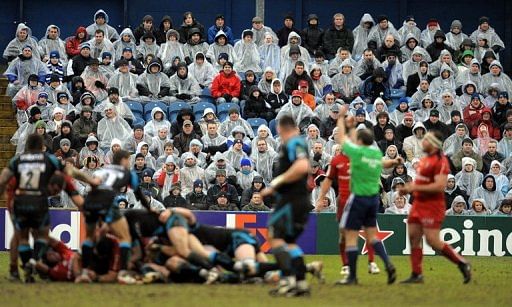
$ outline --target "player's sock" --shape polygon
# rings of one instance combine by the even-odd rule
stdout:
[[[127,270],[129,261],[130,259],[131,247],[131,243],[129,242],[120,242],[119,246],[120,248],[120,269],[123,270]]]
[[[276,263],[265,262],[261,262],[256,264],[257,266],[257,276],[263,277],[267,272],[279,270],[279,265]]]
[[[412,248],[411,251],[411,257],[410,255],[412,271],[415,275],[421,275],[422,273],[422,264],[423,252],[422,248]]]
[[[375,252],[375,250],[373,244],[367,244],[367,249],[368,261],[369,263],[374,262]]]
[[[180,274],[187,276],[190,275],[194,276],[198,276],[201,269],[201,268],[197,266],[187,262],[183,262],[177,266],[177,273]]]
[[[85,240],[82,244],[82,267],[86,269],[89,268],[92,259],[94,243],[93,242],[89,240]]]
[[[382,259],[385,264],[386,267],[389,267],[391,263],[384,246],[382,242],[379,240],[374,240],[372,243],[375,253]]]
[[[191,252],[187,258],[187,262],[188,260],[190,263],[209,270],[213,268],[213,265],[206,259],[202,257],[198,254],[194,252]]]
[[[284,277],[290,276],[292,272],[291,265],[291,260],[290,255],[287,248],[287,245],[284,245],[273,249],[273,253],[280,269]]]
[[[42,239],[36,239],[34,243],[34,249],[33,256],[36,261],[40,259],[46,253],[48,245],[48,243],[46,240]]]
[[[465,263],[465,262],[464,258],[457,253],[451,246],[446,243],[445,242],[442,250],[442,254],[451,261],[456,264]]]
[[[354,279],[356,278],[356,269],[357,263],[358,251],[357,247],[347,247],[346,249],[347,255],[349,262],[349,269],[350,273],[349,278]]]
[[[225,254],[218,252],[214,251],[210,253],[209,257],[209,261],[214,264],[222,266],[225,270],[233,271],[234,262],[232,258]]]
[[[29,262],[33,254],[31,247],[27,244],[20,244],[18,247],[18,252],[23,265],[24,265]]]
[[[339,243],[339,252],[340,256],[343,266],[347,266],[348,264],[348,258],[345,249],[345,244],[343,243]]]
[[[297,281],[300,281],[305,279],[306,269],[305,262],[304,264],[303,252],[301,248],[297,246],[290,250],[289,252],[291,260],[291,264],[295,274]]]

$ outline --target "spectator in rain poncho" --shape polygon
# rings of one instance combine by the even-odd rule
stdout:
[[[156,43],[156,37],[150,32],[146,32],[142,37],[139,46],[137,47],[137,51],[136,58],[141,61],[142,61],[148,57],[148,55],[156,56],[159,52],[159,47]],[[168,62],[166,58],[165,62],[162,58],[162,62],[165,64],[169,64],[167,63],[172,62],[172,59]]]
[[[313,86],[315,91],[314,97],[317,102],[321,102],[321,98],[327,93],[332,91],[332,82],[330,78],[322,72],[321,67],[316,63],[311,66],[310,71],[310,76],[313,82]]]
[[[26,122],[19,127],[11,138],[10,140],[11,144],[16,146],[16,155],[23,153],[25,149],[26,140],[29,135],[35,132],[36,122],[40,121],[41,113],[38,107],[33,106],[30,111],[30,116],[27,122]],[[52,148],[49,149],[52,150]]]
[[[114,52],[114,47],[112,42],[106,38],[102,30],[96,30],[96,32],[92,34],[91,39],[87,42],[90,46],[90,56],[93,58],[99,59],[103,53],[104,52],[110,52],[112,55]]]
[[[278,153],[273,148],[269,146],[267,140],[261,140],[261,139],[257,141],[256,146],[252,151],[250,158],[251,158],[254,164],[254,168],[264,179],[264,181],[268,183],[272,181],[273,177],[273,169],[274,161],[278,158]]]
[[[225,33],[220,29],[215,36],[215,42],[209,46],[206,56],[208,58],[213,62],[217,60],[222,52],[223,53],[227,54],[229,62],[236,64],[238,60],[236,56],[235,51],[233,46],[228,44],[227,37]]]
[[[484,216],[493,214],[492,213],[492,212],[488,207],[484,199],[480,198],[478,199],[474,199],[471,203],[471,207],[469,211],[468,209],[467,215],[480,215]]]
[[[381,98],[387,102],[385,103],[391,103],[390,92],[390,88],[387,82],[387,75],[382,67],[378,67],[373,71],[372,75],[366,78],[360,86],[360,94],[361,98],[367,102],[368,104],[372,104],[377,98]]]
[[[352,102],[359,94],[359,87],[362,82],[360,78],[356,76],[353,70],[355,68],[350,60],[344,60],[340,66],[341,69],[340,72],[333,76],[331,80],[332,84],[332,88],[337,98],[342,100],[346,103]]]
[[[73,105],[69,100],[69,96],[67,93],[63,92],[59,92],[58,94],[57,92],[57,99],[56,103],[53,104],[53,107],[58,107],[64,110],[65,114],[66,114],[65,118],[70,121],[75,121],[76,117],[78,113]]]
[[[487,152],[489,142],[494,139],[492,139],[489,133],[489,128],[486,123],[481,123],[477,126],[473,127],[474,131],[476,127],[477,132],[477,136],[474,140],[475,147],[477,151],[478,154],[482,156]]]
[[[258,47],[253,41],[253,34],[252,30],[247,29],[242,32],[242,36],[241,40],[236,43],[234,47],[234,52],[237,60],[234,64],[234,69],[239,72],[244,72],[248,70],[251,70],[257,74],[261,74],[262,70],[260,66],[260,56],[259,52]]]
[[[277,74],[276,73],[272,67],[268,66],[269,67],[266,67],[260,80],[258,83],[258,87],[260,91],[264,96],[266,99],[268,96],[272,91],[272,84],[273,80],[277,78]]]
[[[490,72],[482,76],[482,83],[481,92],[487,93],[489,89],[493,83],[498,83],[501,90],[512,94],[512,81],[509,76],[504,73],[502,65],[499,61],[495,60],[490,64],[489,68]]]
[[[473,95],[477,95],[480,99],[481,101],[484,99],[482,95],[479,94],[479,88],[473,81],[469,80],[462,86],[462,95],[459,96],[458,99],[460,103],[462,109],[464,109],[470,105]]]
[[[462,23],[458,20],[453,20],[450,27],[450,31],[446,35],[446,41],[445,43],[455,50],[459,49],[459,48],[464,40],[468,38],[468,35],[464,34],[462,31]]]
[[[408,33],[406,37],[402,38],[404,39],[404,45],[400,48],[401,56],[401,62],[404,63],[409,60],[411,59],[412,54],[415,50],[416,48],[420,48],[424,50],[423,48],[419,46],[419,42],[417,37],[415,37],[412,33]],[[428,54],[426,51],[424,52]]]
[[[183,45],[179,41],[180,37],[178,31],[173,29],[169,29],[166,34],[166,42],[160,46],[158,53],[156,54],[161,60],[164,64],[164,72],[168,73],[170,69],[173,60],[177,57],[182,61],[185,61],[185,54],[183,49]]]
[[[371,15],[366,12],[361,18],[359,24],[353,31],[354,40],[354,44],[352,49],[352,53],[357,60],[362,56],[363,52],[368,46],[368,38],[369,34],[375,23]]]
[[[447,50],[442,50],[438,59],[434,62],[429,65],[429,74],[434,77],[434,78],[439,76],[441,72],[441,68],[443,64],[447,65],[452,69],[454,78],[457,78],[458,74],[458,68],[454,60],[453,59],[452,54]]]
[[[309,149],[313,149],[313,147],[316,142],[320,142],[324,146],[326,142],[325,140],[321,138],[319,129],[315,124],[311,124],[307,127],[306,132],[306,136],[305,140],[307,145]]]
[[[203,112],[203,114],[201,118],[198,122],[197,124],[200,126],[201,132],[202,135],[206,135],[208,132],[208,127],[207,127],[209,123],[213,123],[217,125],[218,127],[220,124],[220,122],[212,108],[206,108]]]
[[[456,127],[455,133],[451,135],[444,141],[443,146],[443,153],[448,156],[451,156],[460,151],[462,148],[463,143],[464,139],[468,138],[469,136],[469,132],[465,124],[461,123],[459,123]]]
[[[227,145],[228,149],[235,145],[239,139],[240,140],[242,141],[242,150],[248,155],[250,154],[251,150],[251,141],[249,137],[245,134],[244,130],[241,126],[237,126],[233,128],[233,129],[230,136],[227,139]],[[226,157],[227,159],[227,155],[225,155]],[[238,165],[237,163],[234,165]]]
[[[280,118],[285,115],[288,115],[292,117],[296,123],[300,123],[304,119],[308,117],[314,117],[315,115],[309,106],[303,103],[301,93],[299,90],[293,90],[292,94],[289,102],[282,107],[277,115],[276,119],[278,122]]]
[[[475,84],[477,88],[481,88],[481,83],[482,77],[480,71],[480,64],[478,60],[474,58],[473,58],[468,68],[468,69],[465,70],[459,73],[456,79],[456,84],[457,88],[461,87],[469,81],[471,81]]]
[[[21,54],[24,47],[29,46],[32,48],[34,57],[40,60],[40,55],[37,40],[32,37],[32,32],[30,28],[23,23],[19,23],[17,27],[15,37],[8,44],[5,49],[3,53],[3,58],[9,62],[13,60]]]
[[[201,168],[205,168],[207,165],[207,161],[208,157],[206,153],[202,151],[203,147],[203,145],[198,137],[197,139],[195,139],[191,140],[189,148],[189,152],[193,154],[197,159],[198,160],[198,164]]]
[[[299,48],[299,59],[297,59],[301,61],[306,65],[307,65],[312,62],[311,58],[307,49],[301,46],[302,42],[300,35],[293,31],[289,33],[288,37],[288,41],[286,45],[281,48],[281,67],[289,56],[290,51],[293,46],[295,46]]]
[[[242,139],[235,139],[231,147],[228,151],[224,153],[226,159],[229,163],[231,165],[235,168],[236,171],[239,171],[241,166],[241,162],[242,160],[247,158],[249,156],[243,151],[243,147],[244,143]]]
[[[437,106],[437,110],[439,110],[439,120],[447,125],[451,123],[452,115],[451,115],[453,111],[459,111],[461,115],[462,113],[462,108],[459,102],[456,98],[455,100],[453,93],[450,91],[444,91],[441,95],[441,103]]]
[[[185,62],[180,62],[177,66],[177,72],[170,79],[170,88],[169,92],[171,96],[169,99],[171,103],[177,100],[181,100],[192,104],[200,101],[201,88],[195,78],[189,75],[188,68]]]
[[[498,216],[506,216],[511,217],[512,215],[512,200],[511,198],[507,198],[502,201],[499,206],[493,214],[493,215]]]
[[[6,93],[9,97],[14,97],[17,92],[21,89],[23,85],[28,84],[28,80],[29,76],[34,74],[38,76],[38,81],[42,84],[44,84],[48,71],[47,67],[43,62],[39,60],[38,56],[34,55],[32,47],[28,45],[23,47],[22,53],[17,56],[9,65],[4,74],[9,81]]]
[[[319,165],[319,167],[323,170],[327,168],[332,158],[330,154],[325,150],[325,140],[324,140],[320,138],[318,140],[314,142],[312,146],[310,148],[310,156],[312,157],[312,161],[316,161]]]
[[[451,204],[450,209],[446,210],[445,215],[448,216],[455,216],[466,215],[468,214],[467,205],[465,200],[461,195],[457,195],[453,200]]]
[[[381,64],[376,57],[375,58],[374,51],[371,49],[366,49],[363,53],[363,57],[358,61],[355,67],[355,74],[363,80],[364,80],[372,75],[375,70],[380,67],[381,67]]]
[[[258,48],[260,59],[260,68],[266,71],[269,66],[275,74],[278,74],[281,66],[281,56],[280,49],[276,42],[273,39],[273,35],[267,32],[264,36],[264,40],[262,40],[262,44]]]
[[[107,92],[106,88],[108,81],[104,74],[99,70],[99,62],[97,59],[93,59],[85,69],[81,76],[84,81],[85,87],[95,96],[97,101],[100,102],[107,98]]]
[[[63,93],[63,92],[67,94],[69,99],[72,101],[72,97],[67,86],[64,84],[62,84],[60,79],[58,75],[51,75],[49,79],[48,85],[46,85],[44,89],[45,91],[48,95],[48,101],[52,103],[52,104],[57,103],[57,94],[59,93]]]
[[[141,98],[145,101],[155,100],[159,100],[168,101],[169,99],[167,96],[169,95],[170,83],[169,78],[162,72],[162,68],[161,63],[157,59],[153,59],[148,66],[146,70],[143,74],[138,77],[137,82],[137,89]]]
[[[114,87],[119,90],[119,95],[122,99],[131,100],[138,100],[138,92],[136,86],[137,79],[137,75],[130,72],[129,69],[129,63],[123,59],[116,62],[116,66],[118,66],[118,69],[109,80],[107,87],[109,88]]]
[[[413,16],[409,15],[405,19],[402,26],[398,31],[400,38],[401,45],[404,46],[406,45],[408,40],[412,37],[416,38],[416,42],[419,43],[418,39],[419,39],[421,35],[421,31],[417,26],[415,19]]]
[[[504,131],[502,139],[499,141],[498,146],[498,151],[503,154],[507,157],[512,157],[512,123],[508,123],[503,126]],[[509,109],[508,113],[512,113]]]
[[[189,36],[184,46],[183,45],[183,50],[185,57],[185,61],[189,64],[193,62],[198,53],[202,53],[204,56],[207,52],[209,47],[208,43],[203,40],[202,34],[200,30],[196,28],[192,28],[189,32]]]
[[[99,65],[99,69],[107,79],[107,80],[111,78],[114,73],[114,65],[112,61],[112,54],[107,51],[102,53],[101,57],[101,61]]]
[[[29,107],[37,102],[39,98],[39,94],[44,90],[42,86],[39,85],[38,79],[37,75],[34,74],[29,76],[27,82],[16,94],[12,99],[13,106],[15,106],[17,110],[25,111]],[[47,99],[49,94],[45,92]]]
[[[157,159],[158,159],[163,155],[165,155],[165,145],[172,141],[171,140],[168,127],[164,126],[160,126],[158,130],[156,134],[156,135],[151,138],[150,147],[149,149],[153,156]],[[157,167],[159,166],[158,163],[159,161],[157,160]]]
[[[108,26],[109,16],[104,10],[100,9],[95,12],[94,17],[94,23],[88,26],[86,29],[89,36],[94,36],[96,30],[101,29],[105,33],[105,37],[112,42],[116,41],[120,38],[115,28],[109,25]]]
[[[129,124],[133,123],[135,118],[131,110],[128,105],[124,103],[122,99],[119,95],[118,89],[114,87],[110,87],[108,91],[108,98],[103,102],[95,107],[94,110],[98,115],[104,113],[105,108],[110,102],[114,105],[116,110],[116,114],[126,120]]]
[[[219,133],[226,137],[230,137],[234,128],[240,126],[243,130],[245,135],[252,139],[254,136],[254,132],[252,128],[248,122],[244,119],[240,117],[240,113],[237,108],[233,108],[228,111],[228,118],[223,122],[221,124],[219,128]]]
[[[155,178],[155,181],[159,187],[161,191],[159,196],[162,200],[169,195],[171,190],[172,185],[177,183],[181,183],[182,177],[179,167],[172,155],[167,157],[163,166],[154,173],[153,178]]]
[[[226,177],[228,178],[232,176],[236,176],[236,172],[234,168],[230,165],[224,154],[217,152],[213,158],[213,162],[205,169],[204,173],[206,177],[206,184],[210,183],[211,184],[215,184],[216,176],[216,172],[219,170],[226,170]]]
[[[472,203],[476,199],[484,199],[487,206],[490,211],[494,211],[498,209],[499,205],[504,197],[501,191],[496,188],[497,187],[495,179],[493,175],[487,174],[483,179],[480,186],[471,192],[471,195],[468,202]]]
[[[509,180],[504,174],[505,169],[504,168],[500,162],[496,160],[494,160],[491,162],[489,174],[493,176],[495,180],[496,184],[496,190],[501,192],[504,197],[507,194],[510,189],[509,184]]]
[[[254,41],[258,46],[262,46],[264,43],[266,33],[268,33],[272,36],[272,40],[274,44],[278,45],[278,38],[275,32],[269,27],[264,25],[263,23],[263,19],[259,16],[255,16],[252,20],[252,30],[254,34]]]
[[[403,120],[406,113],[410,111],[409,108],[409,101],[407,97],[401,97],[394,111],[390,112],[389,117],[390,115],[390,121],[393,125],[397,126],[402,123]]]
[[[371,110],[368,114],[367,117],[372,123],[374,125],[378,124],[378,120],[377,119],[379,114],[383,112],[389,115],[389,113],[388,108],[386,104],[381,98],[377,98],[372,105],[370,105]]]
[[[98,123],[97,135],[100,142],[100,148],[104,150],[110,148],[111,143],[114,138],[121,140],[127,140],[131,135],[131,129],[129,125],[122,117],[118,116],[116,112],[116,107],[110,103],[105,106],[104,112],[105,117],[102,118]]]
[[[171,125],[171,123],[166,119],[166,115],[161,108],[157,107],[156,107],[152,109],[151,114],[151,120],[150,120],[145,124],[144,129],[144,134],[149,137],[153,137],[157,134],[160,127],[164,126],[170,129]]]
[[[321,206],[315,207],[314,212],[336,212],[337,205],[337,201],[336,194],[333,188],[329,186],[329,188],[323,199],[321,201]],[[311,194],[311,203],[316,205],[321,189],[321,184],[326,177],[326,174],[319,174],[314,180],[315,184],[315,188],[313,190]]]
[[[131,50],[135,50],[137,49],[136,42],[135,38],[131,29],[129,28],[124,28],[120,34],[120,39],[113,43],[114,50],[113,57],[114,62],[115,61],[120,60],[123,55],[123,50],[126,48],[130,48]]]
[[[50,121],[47,122],[47,133],[48,133],[53,136],[57,135],[60,131],[62,122],[64,120],[65,112],[62,108],[54,107],[52,111],[52,115]]]
[[[384,43],[385,37],[388,35],[392,35],[400,46],[400,39],[401,39],[400,35],[392,23],[391,23],[386,15],[379,15],[375,20],[376,24],[371,30],[368,36],[368,46],[373,48],[375,50]]]
[[[503,42],[493,28],[489,26],[489,19],[484,16],[479,19],[479,27],[470,35],[470,39],[475,43],[477,43],[477,39],[478,35],[483,35],[487,41],[490,48],[496,53],[498,53],[506,47]]]
[[[455,176],[456,183],[459,188],[465,192],[468,197],[471,195],[472,191],[476,190],[482,183],[483,178],[483,174],[476,170],[476,162],[473,158],[465,157],[462,160],[462,170],[458,172]]]
[[[301,54],[300,48],[297,46],[291,46],[293,47],[289,48],[289,52],[288,57],[287,57],[281,61],[281,67],[279,70],[279,78],[282,80],[286,80],[294,70],[296,65],[300,60]],[[308,72],[308,64],[303,62],[304,66],[304,70]]]
[[[434,42],[433,42],[425,48],[433,60],[440,56],[441,51],[445,50],[449,51],[452,56],[455,54],[455,50],[445,43],[446,39],[446,38],[445,34],[441,31],[439,30],[435,32],[434,38]]]
[[[407,197],[403,195],[399,195],[398,193],[394,193],[392,197],[392,201],[389,206],[389,207],[385,209],[385,214],[398,214],[407,215],[411,209],[412,207],[410,203],[409,202]]]
[[[420,63],[425,62],[428,69],[428,60],[425,58],[429,57],[426,51],[417,45],[411,53],[407,60],[402,65],[403,79],[406,85],[408,85],[408,80],[410,76],[414,74],[419,72]],[[419,79],[423,79],[427,78],[428,70],[427,68],[427,72],[421,75]],[[412,85],[410,86],[415,88],[419,84],[419,81],[416,86]]]
[[[422,31],[421,34],[420,38],[421,42],[421,46],[425,48],[431,44],[434,40],[434,36],[436,32],[436,31],[441,30],[441,29],[437,20],[438,19],[431,18],[427,23],[426,29]]]
[[[40,54],[41,58],[46,62],[49,58],[51,52],[56,51],[58,52],[63,63],[66,64],[68,59],[67,58],[66,50],[64,41],[60,37],[61,32],[59,27],[52,24],[47,27],[45,37],[38,42]]]
[[[433,100],[438,101],[442,100],[442,93],[446,92],[450,92],[453,96],[455,95],[456,83],[454,77],[454,73],[452,69],[447,65],[444,62],[440,70],[440,76],[435,78],[430,85],[429,90],[431,94]]]
[[[390,88],[395,89],[399,89],[404,88],[405,90],[403,75],[403,67],[398,58],[396,54],[391,52],[386,55],[386,60],[382,63],[382,67],[385,71]]]
[[[188,67],[188,73],[196,80],[198,84],[201,89],[208,88],[211,86],[214,77],[217,73],[214,68],[212,64],[207,61],[203,52],[197,52],[192,59],[194,60]]]
[[[419,109],[415,111],[414,118],[416,122],[423,122],[429,119],[430,113],[431,110],[436,109],[437,106],[430,94],[426,94],[421,102],[421,105]]]
[[[98,140],[94,135],[90,135],[85,142],[85,146],[80,150],[78,160],[81,166],[84,166],[83,163],[86,158],[90,156],[93,156],[97,158],[97,162],[99,167],[103,165],[104,161],[105,153],[99,148],[99,144]]]
[[[136,157],[138,154],[142,154],[144,158],[145,164],[145,168],[150,168],[154,170],[156,169],[156,160],[153,156],[150,151],[150,145],[145,142],[140,142],[137,146],[137,148],[135,152],[131,157],[132,164],[135,163]]]
[[[277,143],[273,136],[271,131],[270,130],[267,126],[262,124],[258,127],[256,135],[252,141],[251,146],[254,149],[256,149],[259,141],[264,140],[269,148],[273,148],[273,149],[277,148]]]
[[[337,51],[336,58],[332,59],[329,65],[328,72],[328,76],[332,78],[335,75],[341,72],[343,62],[347,61],[352,65],[353,69],[358,65],[358,62],[353,59],[349,50],[342,48],[344,47],[339,47]]]
[[[322,103],[317,106],[314,111],[316,115],[322,122],[319,128],[323,134],[328,131],[326,134],[327,137],[331,134],[332,130],[336,125],[337,119],[337,115],[341,107],[341,103],[335,100],[335,96],[332,92],[328,92],[323,98]],[[323,126],[326,129],[322,129]]]
[[[406,154],[406,160],[410,162],[415,158],[421,159],[424,155],[424,151],[423,153],[421,142],[426,132],[424,125],[421,121],[415,123],[413,129],[412,128],[413,134],[410,136],[405,138],[403,142],[403,149]]]

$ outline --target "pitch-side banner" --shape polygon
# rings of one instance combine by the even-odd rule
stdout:
[[[462,255],[473,256],[512,256],[512,218],[499,216],[479,217],[464,216],[458,217],[446,217],[441,233],[442,239],[453,245]],[[311,214],[307,226],[298,241],[306,254],[338,254],[338,225],[333,214],[326,214]],[[204,212],[196,212],[199,222],[212,225],[233,228],[244,228],[256,235],[261,244],[262,250],[266,252],[270,250],[267,225],[269,213],[229,212]],[[410,255],[410,248],[407,238],[407,229],[406,216],[400,215],[378,215],[378,236],[384,243],[390,255]],[[51,235],[61,240],[73,249],[79,249],[80,243],[84,238],[85,231],[83,219],[78,211],[58,210],[51,210]],[[0,250],[8,250],[13,228],[10,218],[5,208],[0,208]],[[432,255],[436,253],[424,241],[424,254]],[[361,234],[360,245],[362,254],[366,253],[365,242]]]

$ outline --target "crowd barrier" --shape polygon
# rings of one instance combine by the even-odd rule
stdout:
[[[512,256],[512,219],[508,217],[491,216],[487,217],[471,216],[464,216],[458,217],[450,216],[445,219],[441,232],[442,238],[454,247],[457,251],[466,256]],[[298,242],[306,254],[338,254],[338,225],[335,219],[335,214],[329,213],[322,214],[310,214],[309,222]],[[250,231],[258,237],[263,251],[267,252],[271,249],[267,239],[267,221],[270,213],[260,213],[208,212],[195,212],[200,223],[231,228],[244,228]],[[407,230],[406,215],[378,215],[378,236],[384,243],[389,255],[410,255],[410,248],[407,238]],[[85,231],[83,219],[79,211],[59,210],[51,210],[51,235],[61,240],[73,249],[79,249],[80,243],[84,238]],[[8,250],[13,228],[9,215],[5,208],[0,208],[0,250]],[[424,255],[434,255],[435,253],[425,242]],[[360,241],[361,253],[366,254],[365,241],[361,237]]]

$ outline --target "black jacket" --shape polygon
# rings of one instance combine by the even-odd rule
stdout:
[[[440,121],[434,124],[428,119],[422,123],[424,124],[424,125],[427,131],[436,130],[442,133],[443,137],[443,141],[450,136],[450,131],[447,125],[444,123]]]
[[[285,85],[285,92],[287,95],[291,95],[293,91],[298,89],[299,83],[302,79],[308,81],[308,92],[312,95],[314,95],[314,87],[313,82],[310,76],[304,71],[300,76],[293,70],[290,75],[286,78]]]
[[[309,27],[303,29],[301,34],[303,46],[305,47],[312,56],[314,55],[315,51],[320,50],[322,50],[322,41],[324,30],[316,25],[309,25]]]
[[[208,210],[209,205],[208,207],[207,197],[208,196],[203,193],[199,193],[191,192],[190,193],[186,195],[186,199],[189,206],[191,210]]]
[[[266,102],[269,103],[274,114],[275,115],[277,115],[279,109],[285,105],[288,101],[288,97],[284,92],[278,93],[280,94],[269,93],[266,98]]]
[[[464,191],[462,190],[457,186],[455,186],[455,189],[450,193],[449,193],[445,191],[445,198],[446,204],[445,202],[446,208],[446,209],[450,209],[453,201],[455,198],[455,197],[461,195],[465,200],[467,204],[468,198],[468,197]]]
[[[320,136],[323,138],[327,139],[331,136],[334,129],[337,125],[337,120],[333,119],[332,117],[328,116],[326,119],[322,120],[320,127]]]
[[[231,203],[235,204],[238,206],[240,203],[238,199],[238,193],[236,189],[232,184],[226,183],[222,186],[221,186],[217,183],[216,183],[208,189],[207,194],[207,199],[209,206],[217,204],[216,199],[217,199],[217,195],[222,191],[226,192],[228,195],[228,202]]]
[[[416,73],[412,74],[407,77],[406,96],[408,97],[412,97],[412,95],[419,89],[417,89],[420,84],[420,79],[419,74]],[[430,84],[434,77],[428,74],[426,78],[429,82],[429,84]]]
[[[171,17],[168,15],[164,15],[160,23],[159,27],[156,31],[156,43],[159,45],[166,42],[166,32],[164,31],[164,27],[163,25],[164,21],[169,21],[170,23],[170,29],[173,29],[173,23]]]
[[[292,28],[282,27],[284,28],[279,29],[276,33],[277,36],[279,41],[278,44],[280,48],[288,44],[288,37],[289,35],[292,31],[297,33],[299,36],[301,33],[301,31],[292,26]]]
[[[194,127],[194,132],[199,135],[203,135],[201,129],[199,125],[195,120],[195,116],[190,108],[184,108],[180,110],[176,119],[171,125],[171,127],[170,132],[172,136],[175,136],[183,132],[183,120],[184,122],[183,116],[185,115],[189,115]]]
[[[76,76],[80,76],[91,61],[93,57],[84,57],[80,54],[79,54],[74,57],[73,56],[72,69],[75,77]],[[66,80],[69,81],[72,76],[67,76]]]
[[[184,153],[189,151],[190,142],[194,139],[196,139],[200,140],[201,137],[193,131],[192,132],[192,133],[186,136],[183,132],[177,135],[173,138],[173,142],[174,146],[180,153]]]
[[[273,118],[273,114],[270,108],[268,108],[264,99],[261,95],[257,98],[252,94],[259,88],[256,86],[251,86],[249,93],[249,98],[246,102],[244,110],[244,118],[262,118],[269,121]]]
[[[397,126],[395,130],[395,139],[401,142],[403,142],[405,138],[410,136],[414,133],[412,133],[412,128],[414,127],[409,128],[406,126],[402,124],[401,124]]]
[[[189,34],[191,30],[191,29],[196,28],[200,31],[201,35],[202,38],[206,37],[205,34],[205,30],[203,25],[194,20],[194,22],[190,25],[186,25],[183,23],[178,31],[180,36],[180,40],[179,38],[180,43],[186,43],[189,38]]]
[[[142,74],[144,72],[144,68],[141,62],[133,57],[130,59],[126,59],[131,67],[132,67],[130,71],[130,72],[135,74],[138,75]],[[119,66],[117,61],[114,65],[115,68],[117,69]],[[124,57],[121,57],[121,59],[124,59]]]
[[[486,152],[482,157],[483,167],[482,169],[482,173],[485,174],[489,173],[492,161],[496,160],[501,163],[506,158],[502,153],[498,152],[493,156],[490,155],[489,152]]]
[[[338,31],[333,25],[323,33],[323,38],[322,43],[324,52],[329,59],[334,57],[336,55],[338,48],[343,47],[347,49],[351,52],[353,48],[354,42],[354,37],[351,29],[348,28],[344,25],[342,29]]]
[[[176,196],[172,194],[171,194],[166,197],[165,197],[163,201],[163,205],[167,208],[179,207],[184,208],[190,209],[190,207],[188,205],[186,200],[180,195]]]
[[[140,24],[133,32],[135,38],[135,42],[137,46],[140,44],[140,40],[146,33],[150,33],[155,37],[155,41],[157,36],[158,35],[156,30],[153,26],[149,31],[144,30],[143,24]]]

